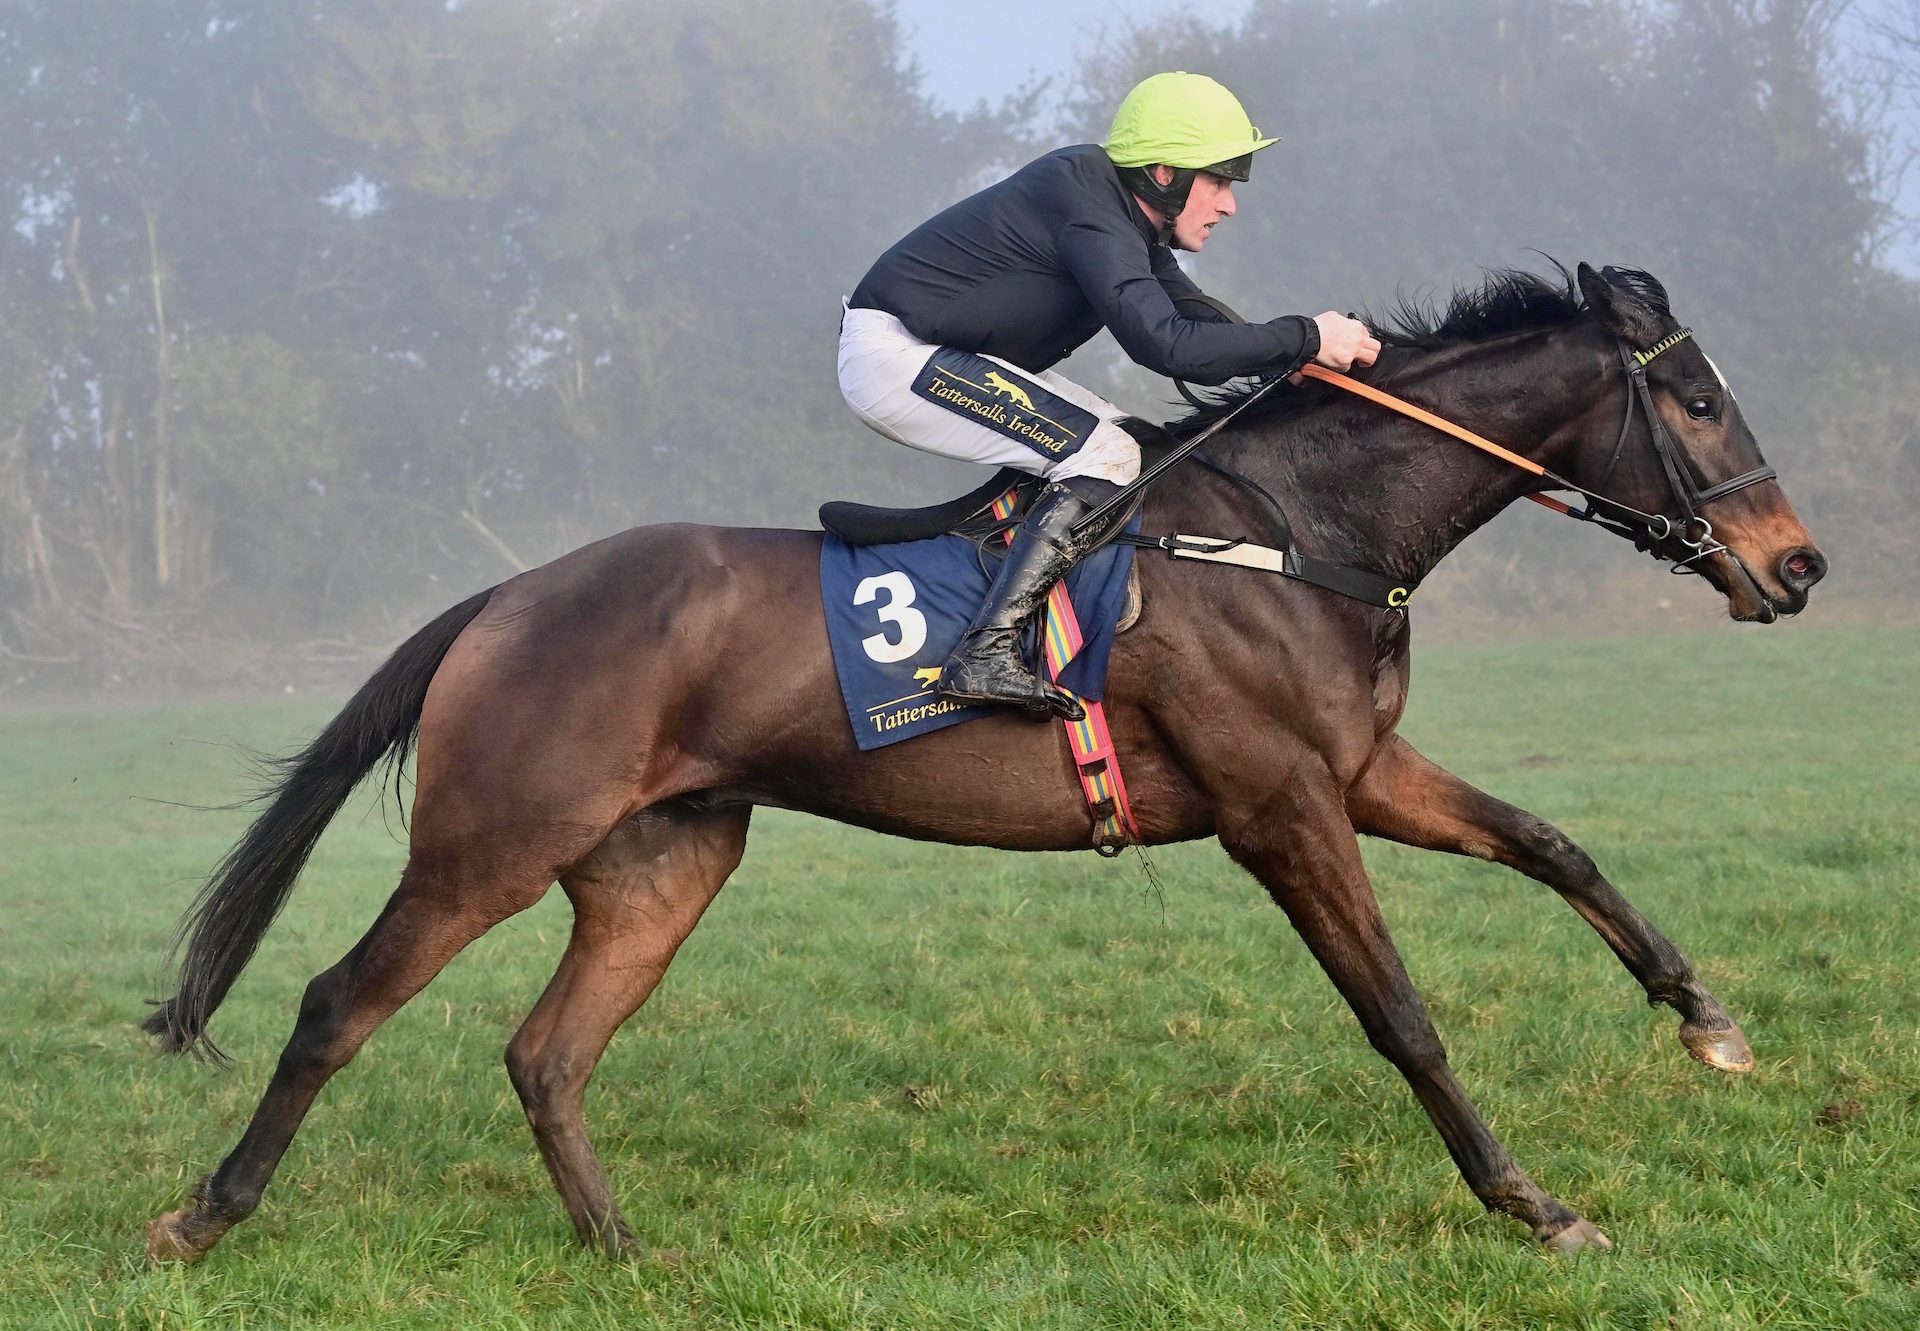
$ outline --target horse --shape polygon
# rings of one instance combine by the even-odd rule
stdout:
[[[863,754],[842,715],[817,577],[821,532],[664,525],[633,529],[580,549],[453,606],[405,641],[308,745],[288,758],[263,812],[214,870],[180,923],[177,989],[144,1023],[170,1049],[220,1058],[207,1024],[277,915],[323,829],[370,770],[416,759],[408,857],[396,890],[360,941],[306,987],[295,1026],[241,1140],[179,1208],[151,1222],[146,1243],[153,1259],[195,1261],[254,1210],[317,1093],[461,949],[559,884],[574,908],[571,936],[554,977],[504,1050],[507,1069],[558,1194],[582,1243],[612,1253],[641,1251],[585,1129],[583,1092],[611,1036],[645,1001],[742,856],[754,806],[784,807],[899,836],[1028,852],[1086,849],[1089,820],[1061,728],[1000,714]],[[1383,920],[1356,841],[1360,834],[1504,864],[1556,891],[1597,932],[1653,1003],[1676,1011],[1684,1050],[1715,1070],[1745,1072],[1754,1059],[1739,1026],[1682,954],[1558,828],[1453,776],[1396,735],[1409,687],[1409,613],[1266,573],[1140,557],[1141,615],[1114,646],[1105,704],[1146,844],[1215,837],[1277,902],[1357,1018],[1367,1041],[1403,1075],[1475,1196],[1554,1250],[1612,1246],[1601,1230],[1536,1183],[1496,1138],[1457,1078]],[[1641,547],[1704,575],[1736,621],[1769,622],[1801,611],[1828,564],[1785,496],[1720,374],[1672,316],[1664,287],[1643,271],[1579,266],[1577,273],[1498,272],[1454,294],[1444,313],[1403,302],[1383,319],[1383,353],[1364,379],[1509,446],[1622,511],[1642,511]],[[1210,444],[1219,467],[1285,497],[1301,551],[1414,585],[1465,537],[1544,481],[1329,386],[1310,382],[1255,403],[1230,386],[1174,429],[1186,435],[1246,407]],[[1256,526],[1263,510],[1243,484],[1189,468],[1147,492],[1147,531],[1220,532]]]

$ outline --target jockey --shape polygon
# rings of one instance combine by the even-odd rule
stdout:
[[[1039,474],[1051,482],[1030,506],[981,610],[941,670],[940,691],[958,701],[1001,703],[1077,719],[1081,711],[1070,695],[1036,677],[1019,653],[1019,630],[1078,556],[1070,536],[1075,524],[1139,474],[1139,450],[1119,408],[1049,369],[1106,326],[1132,360],[1154,372],[1209,385],[1251,373],[1289,373],[1310,360],[1338,370],[1372,363],[1380,348],[1364,324],[1333,312],[1241,324],[1186,318],[1173,300],[1200,292],[1174,261],[1172,248],[1200,251],[1217,223],[1238,210],[1231,186],[1249,179],[1252,154],[1278,140],[1261,136],[1232,92],[1206,76],[1177,72],[1154,75],[1131,90],[1118,109],[1105,144],[1059,148],[933,217],[884,253],[846,301],[838,355],[838,381],[848,405],[867,426],[892,440],[924,451]]]

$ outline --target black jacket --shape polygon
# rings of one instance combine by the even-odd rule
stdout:
[[[1175,309],[1174,296],[1197,293],[1099,145],[1079,145],[1055,150],[928,220],[884,253],[854,290],[851,305],[890,312],[921,340],[1000,357],[1033,372],[1062,360],[1105,325],[1132,359],[1153,372],[1212,385],[1239,374],[1293,368],[1318,351],[1318,328],[1305,316],[1285,316],[1269,323],[1235,324],[1191,317]]]

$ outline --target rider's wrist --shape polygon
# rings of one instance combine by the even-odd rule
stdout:
[[[1297,315],[1290,315],[1271,321],[1276,326],[1292,325],[1299,330],[1299,348],[1279,370],[1281,374],[1293,373],[1314,359],[1322,348],[1319,326],[1312,317]]]

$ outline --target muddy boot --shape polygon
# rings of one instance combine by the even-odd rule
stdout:
[[[1045,604],[1050,589],[1073,566],[1072,527],[1095,507],[1062,483],[1047,485],[1025,516],[992,585],[985,604],[941,669],[939,692],[963,703],[1021,706],[1038,720],[1053,716],[1075,720],[1083,719],[1084,711],[1069,694],[1032,673],[1020,651],[1020,632],[1025,621]]]

